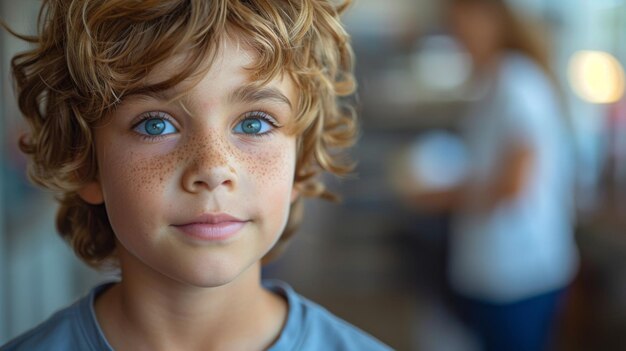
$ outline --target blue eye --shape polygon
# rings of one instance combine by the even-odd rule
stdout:
[[[164,118],[156,117],[148,118],[139,123],[134,129],[138,133],[150,136],[158,136],[170,134],[175,133],[179,130],[168,120]]]
[[[275,127],[263,117],[248,117],[239,122],[233,129],[235,133],[253,135],[260,135],[265,134],[271,131]]]

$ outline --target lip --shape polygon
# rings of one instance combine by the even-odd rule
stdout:
[[[187,236],[204,241],[210,241],[214,242],[219,241],[224,241],[233,237],[243,228],[248,221],[237,218],[227,214],[204,214],[187,222],[179,224],[172,225]]]

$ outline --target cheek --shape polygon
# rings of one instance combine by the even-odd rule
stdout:
[[[279,234],[287,219],[291,200],[295,168],[295,141],[288,139],[267,148],[248,153],[242,158],[241,163],[246,170],[248,182],[240,185],[245,188],[250,187],[246,192],[251,195],[243,199],[263,213],[262,217],[266,219],[267,230]]]
[[[126,152],[117,154],[110,152],[100,165],[100,173],[102,180],[105,203],[112,227],[119,234],[129,230],[137,231],[153,223],[148,219],[154,219],[154,215],[160,213],[159,204],[163,204],[162,198],[165,193],[166,183],[175,171],[176,165],[175,155],[144,156],[134,152]]]
[[[126,194],[129,196],[138,196],[144,194],[149,196],[163,192],[163,187],[166,181],[174,172],[176,168],[177,158],[176,154],[150,156],[140,155],[131,151],[120,155],[112,155],[101,166],[101,175],[106,184],[104,186],[105,193],[109,192],[111,196]]]
[[[175,171],[178,160],[178,155],[174,154],[153,156],[151,157],[133,157],[132,152],[125,164],[129,165],[126,176],[129,183],[128,188],[132,193],[139,194],[144,193],[148,195],[162,193],[165,182]]]
[[[246,167],[251,176],[268,184],[283,183],[287,180],[293,180],[295,169],[295,141],[290,138],[285,138],[264,148],[245,153],[242,162]]]
[[[248,202],[255,198],[268,203],[283,204],[285,199],[289,201],[293,182],[295,167],[295,141],[290,138],[279,139],[264,146],[250,145],[237,147],[226,143],[216,143],[217,138],[197,138],[175,149],[163,150],[148,155],[133,151],[126,151],[126,148],[111,148],[99,156],[105,201],[112,223],[117,219],[128,222],[137,221],[163,210],[158,204],[166,206],[171,202],[163,200],[173,189],[172,182],[185,164],[197,164],[204,168],[216,165],[228,165],[236,175],[242,192],[251,196],[244,196],[241,200]]]

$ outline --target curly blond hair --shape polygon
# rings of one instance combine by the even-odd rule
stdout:
[[[221,38],[231,29],[236,30],[259,58],[251,69],[253,80],[264,83],[283,73],[289,74],[295,83],[299,93],[295,129],[297,136],[297,162],[294,182],[303,196],[332,198],[318,178],[323,171],[344,176],[353,166],[340,151],[353,144],[356,132],[355,113],[345,97],[354,94],[353,57],[348,35],[338,18],[350,1],[339,4],[318,0],[67,0],[44,0],[38,22],[38,34],[34,36],[15,35],[34,44],[33,49],[17,55],[11,60],[20,109],[32,130],[20,140],[20,148],[30,157],[29,176],[35,183],[56,192],[60,203],[57,219],[58,231],[81,259],[91,266],[100,267],[115,256],[115,237],[103,205],[89,205],[76,192],[96,178],[98,173],[92,128],[128,95],[166,90],[191,77],[207,70]],[[164,81],[146,85],[146,76],[158,65],[179,53],[185,53],[186,61],[180,65],[180,70]],[[265,261],[275,256],[300,223],[302,200],[297,200],[292,206],[288,223],[277,245],[264,257]]]

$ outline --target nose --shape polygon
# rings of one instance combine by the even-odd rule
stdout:
[[[219,142],[207,140],[192,142],[192,151],[187,154],[188,158],[187,165],[182,178],[182,186],[187,192],[194,193],[205,191],[214,191],[221,187],[225,187],[228,190],[232,190],[236,184],[236,170],[231,166],[232,152],[222,143]]]

